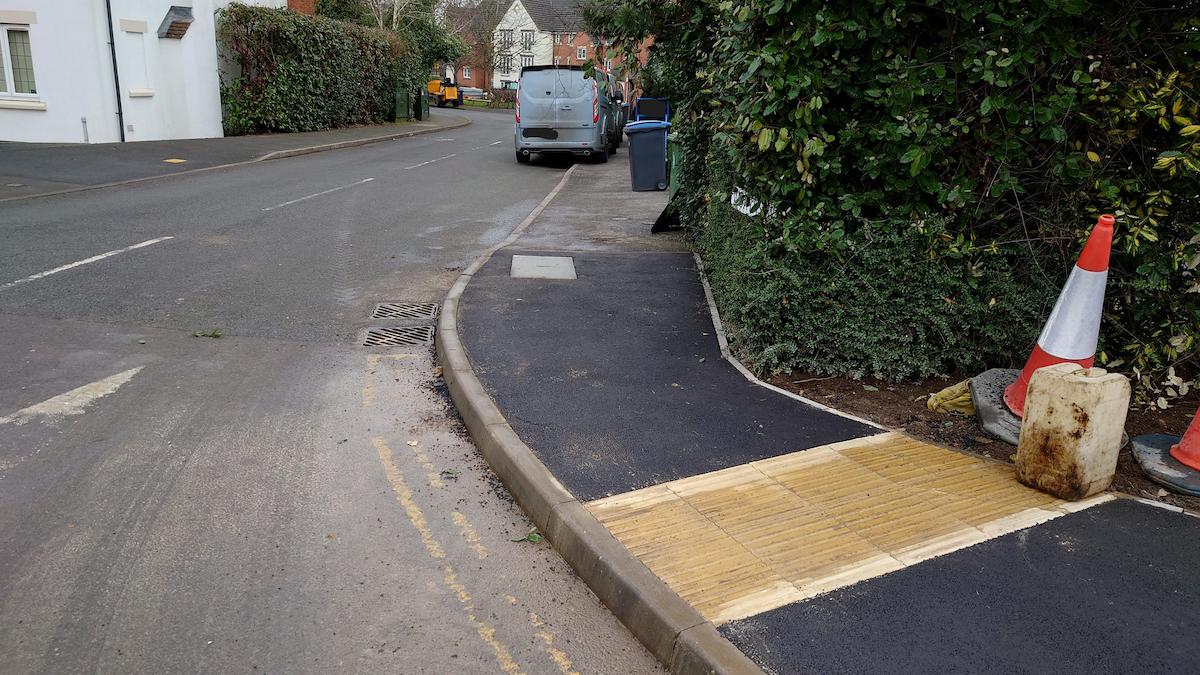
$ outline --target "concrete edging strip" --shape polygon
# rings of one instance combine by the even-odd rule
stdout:
[[[458,304],[473,275],[499,250],[514,243],[566,185],[577,167],[572,166],[545,199],[500,243],[488,250],[465,270],[444,299],[436,337],[437,352],[449,393],[482,455],[528,516],[581,578],[620,621],[673,673],[763,673],[761,669],[724,637],[694,609],[635,557],[561,484],[514,431],[475,374],[458,333]]]
[[[0,203],[10,202],[75,193],[127,185],[236,167],[266,161],[352,147],[458,129],[472,124],[472,120],[466,119],[454,124],[432,128],[390,133],[378,136],[275,151],[247,160],[153,176],[146,176],[96,185],[88,185],[48,192],[10,197],[0,199]]]
[[[698,253],[692,253],[702,284],[722,356],[738,370],[748,381],[781,395],[794,399],[815,408],[885,431],[892,431],[877,423],[825,405],[763,381],[756,376],[729,350],[727,338],[715,299],[708,281],[703,261]]]

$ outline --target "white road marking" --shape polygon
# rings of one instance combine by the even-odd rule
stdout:
[[[123,253],[173,239],[172,235],[149,240],[123,248],[110,251],[32,275],[28,277],[0,285],[0,291],[25,283],[37,280],[77,267],[88,264]]]
[[[446,156],[423,162],[415,165],[404,167],[405,170],[409,170],[417,168],[441,161],[452,158],[457,156],[457,154],[452,154]]]
[[[263,208],[262,211],[270,211],[301,202],[314,198],[374,181],[376,178],[368,178],[349,184],[307,195],[303,197],[288,201],[269,207]]]
[[[503,143],[503,141],[496,141],[492,143],[489,145],[494,146]]]
[[[11,415],[0,417],[0,425],[10,423],[22,425],[38,417],[54,418],[66,416],[83,414],[86,407],[98,399],[111,394],[134,377],[143,367],[137,367],[116,374],[53,397],[35,405],[22,409]]]

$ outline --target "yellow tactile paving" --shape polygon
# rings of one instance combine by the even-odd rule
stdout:
[[[931,445],[894,431],[803,451],[659,485],[591,502],[588,507],[610,531],[655,573],[710,620],[719,623],[751,615],[876,576],[1068,513],[1109,498],[1103,495],[1087,503],[1066,503],[1016,483],[1011,467]]]

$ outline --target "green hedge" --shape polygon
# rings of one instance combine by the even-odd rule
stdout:
[[[226,134],[305,131],[381,122],[390,118],[394,104],[394,94],[407,47],[394,33],[321,17],[308,16],[287,10],[231,4],[220,11],[218,21],[219,41],[233,56],[240,76],[222,86]]]
[[[840,3],[787,0],[712,1],[594,0],[588,11],[593,30],[631,45],[652,34],[656,44],[643,82],[674,99],[688,156],[682,209],[713,277],[718,301],[731,323],[736,348],[762,369],[881,375],[892,379],[1021,364],[1098,213],[1116,212],[1118,224],[1100,359],[1140,376],[1139,391],[1150,398],[1179,394],[1177,377],[1195,378],[1200,337],[1200,75],[1197,64],[1200,2],[1105,3],[1082,0],[880,0]],[[737,186],[773,208],[750,219],[728,208],[729,193]]]
[[[453,61],[465,53],[465,46],[434,19],[432,0],[421,0],[408,5],[399,29],[389,30],[361,25],[372,20],[357,0],[318,3],[318,11],[344,20],[320,16],[309,16],[286,10],[231,4],[219,12],[218,39],[232,57],[237,76],[221,86],[227,134],[306,131],[386,121],[392,117],[395,91],[421,92],[435,63]]]

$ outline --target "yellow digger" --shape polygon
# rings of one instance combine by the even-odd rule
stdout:
[[[435,79],[428,80],[427,86],[427,91],[432,104],[440,108],[449,105],[456,108],[462,106],[463,100],[463,94],[459,87],[450,78],[442,79]]]

